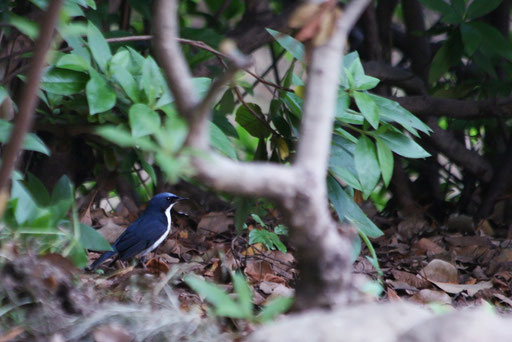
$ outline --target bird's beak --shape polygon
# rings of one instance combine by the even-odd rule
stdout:
[[[188,198],[180,197],[178,197],[176,201],[178,202],[179,201],[188,200]]]

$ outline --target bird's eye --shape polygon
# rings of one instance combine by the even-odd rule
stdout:
[[[165,198],[169,201],[171,201],[173,199],[170,197]]]

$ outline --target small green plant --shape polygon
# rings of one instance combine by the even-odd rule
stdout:
[[[194,275],[187,276],[184,280],[186,284],[212,305],[212,313],[217,316],[226,317],[236,319],[241,319],[256,323],[264,323],[272,320],[289,309],[293,301],[291,297],[278,297],[263,307],[261,311],[256,312],[252,300],[252,292],[248,284],[242,275],[238,273],[232,273],[232,278],[234,290],[235,299],[223,289],[217,285],[202,279]]]
[[[91,227],[79,221],[74,201],[75,195],[73,185],[67,176],[63,176],[56,185],[51,195],[35,176],[29,174],[24,181],[21,176],[14,173],[11,194],[2,223],[4,227],[0,231],[0,240],[6,239],[15,240],[34,248],[40,253],[58,253],[70,259],[77,267],[84,267],[88,261],[85,249],[100,250],[112,250],[110,245],[101,234]]]
[[[257,243],[262,243],[267,249],[271,250],[275,250],[276,248],[283,253],[287,253],[287,249],[280,239],[278,235],[288,235],[288,228],[281,224],[277,226],[271,231],[269,227],[265,224],[257,214],[251,214],[252,218],[263,228],[261,229],[253,229],[249,234],[249,244],[253,245]]]

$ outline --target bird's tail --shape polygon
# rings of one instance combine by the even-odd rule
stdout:
[[[88,271],[93,271],[98,267],[106,260],[117,253],[116,251],[108,251],[104,253],[103,253],[100,257],[85,269]]]

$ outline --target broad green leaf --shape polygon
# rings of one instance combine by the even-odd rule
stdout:
[[[259,138],[266,138],[271,134],[271,130],[259,119],[252,114],[250,110],[243,105],[241,105],[236,112],[235,121],[243,127],[253,136]],[[261,109],[258,105],[250,103],[246,105],[251,108],[253,112],[254,112],[261,117],[263,116]]]
[[[470,4],[468,8],[466,13],[469,20],[471,20],[485,15],[497,8],[501,4],[502,0],[473,0]]]
[[[25,186],[30,192],[33,198],[38,205],[42,207],[48,206],[50,203],[50,195],[47,190],[43,183],[36,177],[32,173],[28,172],[26,178]]]
[[[99,30],[93,23],[89,21],[88,24],[87,36],[88,40],[88,44],[91,51],[94,59],[98,65],[102,72],[106,72],[107,68],[107,63],[112,56],[110,48],[102,33]]]
[[[134,78],[128,71],[126,68],[115,66],[111,68],[111,72],[115,80],[119,83],[126,94],[134,103],[140,102],[140,92],[137,84]]]
[[[358,91],[354,91],[353,94],[356,104],[359,109],[361,113],[374,129],[377,129],[379,124],[379,113],[376,105],[372,98],[369,94],[362,92]]]
[[[411,138],[408,137],[402,133],[398,132],[385,132],[378,135],[379,139],[380,137],[392,151],[404,157],[411,158],[423,158],[428,157],[431,155],[427,152]]]
[[[86,88],[86,92],[87,100],[89,107],[89,111],[91,115],[107,111],[114,107],[116,102],[116,95],[114,91],[104,78],[96,70],[92,69],[90,71],[90,79],[87,83]]]
[[[165,126],[155,132],[154,134],[160,146],[167,151],[175,153],[182,148],[187,136],[188,132],[188,127],[186,122],[182,118],[177,115],[167,117],[164,125]]]
[[[147,137],[134,138],[126,128],[121,125],[119,126],[101,126],[96,129],[96,133],[106,139],[113,142],[118,145],[122,147],[138,147],[146,151],[155,151],[162,150],[158,146]]]
[[[355,148],[354,155],[354,161],[357,172],[363,191],[363,195],[364,199],[367,199],[379,181],[380,175],[380,169],[374,143],[365,135],[361,135]]]
[[[227,156],[233,159],[237,159],[237,155],[235,150],[231,142],[222,130],[213,123],[211,123],[210,126],[211,145],[218,150]]]
[[[480,50],[489,57],[497,56],[501,56],[508,59],[509,61],[512,60],[512,46],[508,38],[504,37],[499,30],[492,26],[486,23],[478,21],[476,21],[468,24],[482,37],[481,42],[482,49]]]
[[[84,248],[96,251],[111,251],[113,250],[110,244],[98,231],[91,227],[85,224],[80,223],[80,242]]]
[[[137,138],[152,134],[160,128],[161,122],[159,115],[149,107],[146,104],[138,103],[131,106],[129,110],[129,117],[130,125],[133,137]]]
[[[394,163],[393,155],[391,150],[382,139],[376,138],[376,142],[378,159],[382,175],[383,180],[386,187],[388,186],[392,176],[393,171]]]
[[[68,255],[65,256],[70,259],[76,267],[82,268],[86,266],[88,263],[88,257],[84,247],[77,241],[76,241],[72,249]]]
[[[358,179],[350,172],[343,167],[331,166],[328,170],[337,177],[344,181],[346,184],[355,189],[362,191],[362,187]]]
[[[450,24],[458,24],[463,21],[464,15],[464,0],[451,0],[449,5],[445,0],[420,0],[425,6],[435,11],[440,12],[443,16],[443,21]]]
[[[184,278],[185,283],[189,286],[202,297],[203,297],[214,306],[214,314],[221,316],[235,318],[247,318],[239,305],[221,288],[217,285],[213,284],[201,279],[197,276],[193,275],[189,275]]]
[[[46,91],[54,94],[63,95],[72,95],[77,93],[83,90],[86,84],[87,80],[87,76],[83,73],[70,70],[51,67],[46,72],[42,79],[41,88]]]
[[[62,69],[67,69],[76,71],[80,72],[87,71],[90,67],[90,66],[87,60],[85,60],[82,56],[75,54],[65,54],[57,61],[56,66]]]
[[[336,179],[329,174],[327,181],[329,199],[341,220],[344,218],[353,224],[361,231],[371,238],[376,238],[383,235],[383,232],[369,219],[358,205],[347,194],[336,180]]]
[[[464,45],[464,49],[468,56],[473,56],[473,55],[480,45],[483,38],[478,30],[477,30],[471,25],[466,23],[462,23],[460,27],[461,34]]]
[[[284,96],[283,101],[290,110],[292,114],[294,114],[295,117],[300,119],[302,116],[302,110],[303,100],[295,94],[293,93],[287,92]]]
[[[109,62],[109,67],[112,68],[110,69],[119,67],[120,68],[125,68],[125,69],[129,68],[131,62],[131,58],[130,53],[127,49],[124,48],[120,48],[112,57]]]
[[[236,294],[237,294],[239,305],[242,311],[242,314],[246,317],[251,317],[253,313],[252,292],[244,276],[237,272],[232,273],[233,287]]]
[[[289,297],[277,297],[264,306],[260,313],[258,314],[257,319],[259,322],[264,323],[272,321],[279,315],[285,312],[292,306],[293,302],[293,298]]]
[[[380,82],[379,79],[369,76],[365,75],[363,67],[359,58],[355,58],[352,63],[348,69],[349,73],[350,73],[353,84],[355,90],[366,90],[374,88]]]
[[[29,221],[35,217],[38,210],[38,206],[32,197],[30,193],[20,181],[13,181],[12,185],[11,194],[11,199],[16,201],[14,213],[15,219],[18,225],[22,225]]]
[[[448,38],[441,47],[437,52],[434,57],[431,64],[429,75],[429,82],[432,83],[437,82],[449,69],[453,65],[459,62],[463,51],[463,45],[460,33],[461,32],[457,31]]]
[[[36,134],[32,133],[28,133],[25,137],[23,145],[23,149],[30,150],[42,153],[46,155],[50,155],[50,151],[44,143]],[[12,129],[12,124],[4,120],[0,119],[0,143],[6,144],[9,140]]]
[[[12,26],[16,27],[19,31],[27,36],[34,41],[38,37],[39,31],[39,25],[33,21],[23,17],[17,15],[11,12],[8,12],[8,16],[9,22]]]
[[[304,61],[304,47],[302,43],[291,37],[287,35],[271,29],[266,27],[267,32],[287,51],[294,57],[300,61]]]
[[[145,94],[149,104],[155,103],[155,99],[161,95],[163,89],[162,85],[159,81],[161,77],[161,73],[155,61],[149,55],[145,60],[142,68],[141,87]]]
[[[64,174],[59,180],[55,186],[52,193],[50,201],[50,209],[54,215],[54,219],[57,221],[66,216],[70,209],[73,203],[73,186],[69,178]]]
[[[379,114],[380,119],[386,122],[392,123],[395,122],[401,125],[410,132],[414,134],[416,129],[424,133],[428,134],[432,131],[429,126],[424,123],[419,119],[407,110],[401,106],[396,102],[380,96],[372,94],[369,94],[377,106]]]

